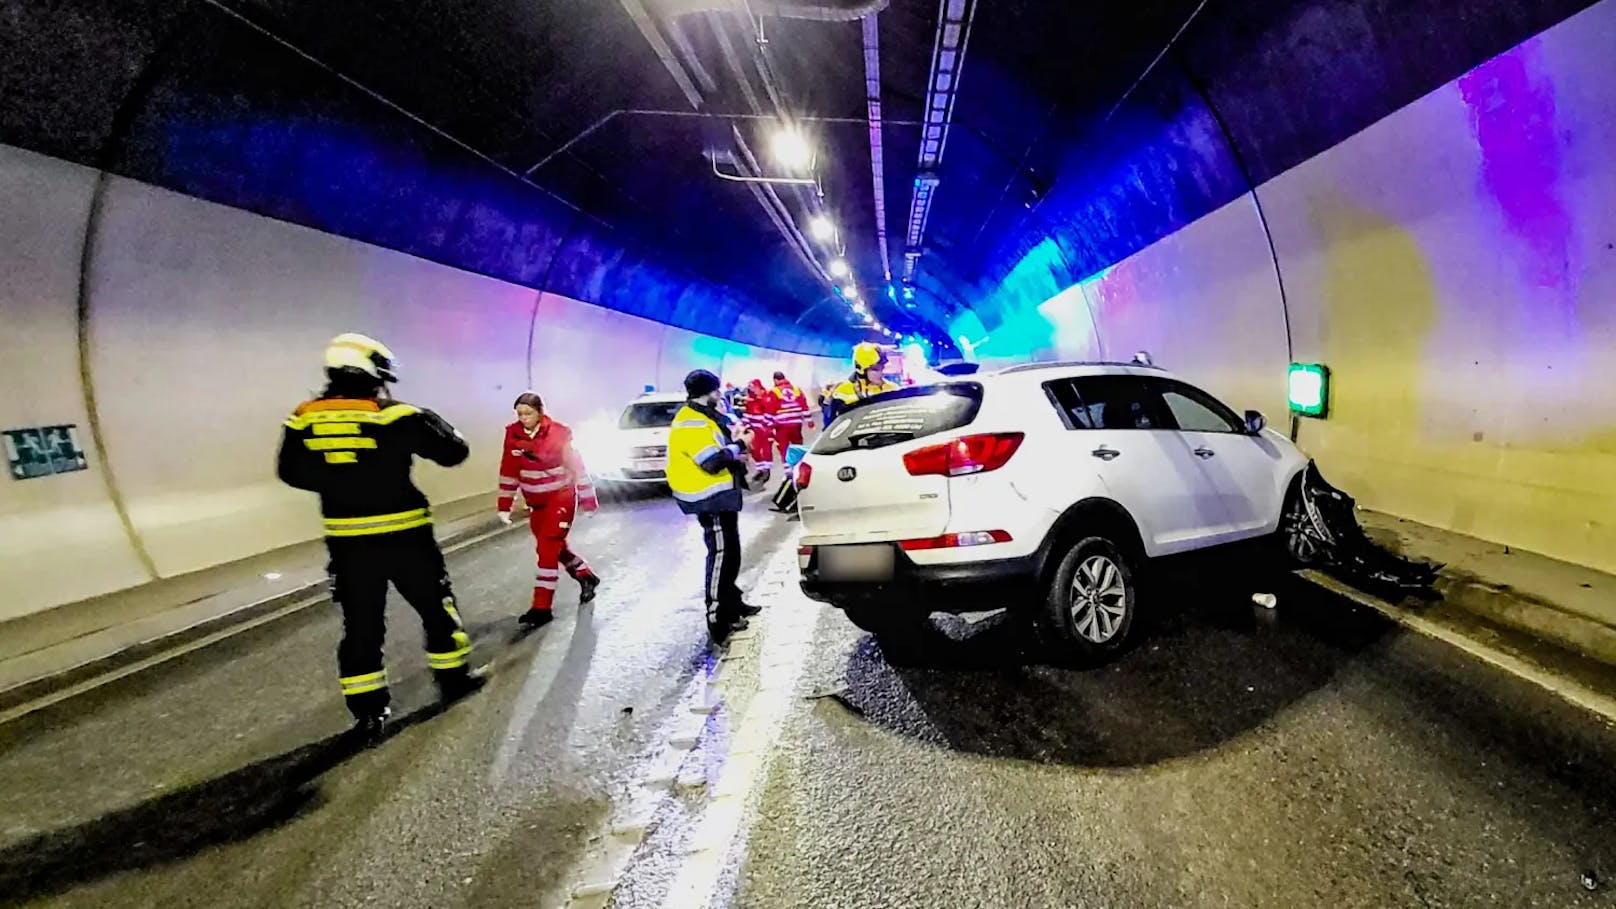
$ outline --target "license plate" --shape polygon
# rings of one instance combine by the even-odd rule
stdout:
[[[890,581],[894,574],[894,548],[889,544],[869,545],[831,546],[820,547],[819,573],[822,579],[830,581]]]

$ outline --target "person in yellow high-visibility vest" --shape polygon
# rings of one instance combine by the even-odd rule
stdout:
[[[707,551],[704,593],[708,629],[713,641],[721,643],[733,632],[747,627],[746,617],[760,610],[745,603],[737,583],[741,554],[737,517],[743,505],[748,447],[752,442],[752,430],[744,426],[732,434],[727,416],[717,409],[721,383],[717,376],[706,370],[695,370],[684,379],[688,400],[676,415],[669,435],[667,479],[674,498],[684,513],[695,516],[702,528]]]

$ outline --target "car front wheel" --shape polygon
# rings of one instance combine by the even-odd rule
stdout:
[[[1068,550],[1055,571],[1046,595],[1043,623],[1048,641],[1061,651],[1087,661],[1101,660],[1119,652],[1125,644],[1135,620],[1138,593],[1132,560],[1114,543],[1102,537],[1093,536],[1081,539]]]

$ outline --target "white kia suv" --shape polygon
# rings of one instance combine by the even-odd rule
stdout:
[[[1018,366],[996,373],[914,387],[859,402],[829,426],[798,467],[801,584],[807,596],[842,608],[850,620],[892,646],[914,638],[931,612],[966,612],[1029,604],[1045,637],[1080,656],[1101,657],[1120,649],[1135,620],[1137,574],[1150,559],[1275,534],[1308,458],[1253,410],[1241,417],[1215,398],[1159,369],[1135,364],[1053,363]]]

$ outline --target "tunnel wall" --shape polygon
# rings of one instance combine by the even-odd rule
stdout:
[[[700,365],[740,382],[782,367],[802,386],[841,373],[842,362],[750,346],[469,272],[115,176],[97,193],[99,171],[0,145],[0,315],[0,354],[9,382],[0,415],[3,428],[74,423],[89,457],[90,470],[0,484],[0,620],[178,575],[313,539],[319,532],[314,498],[281,486],[274,476],[274,454],[285,415],[321,385],[319,353],[330,336],[353,329],[377,334],[392,347],[403,365],[398,397],[437,409],[468,437],[474,456],[453,471],[424,465],[417,479],[437,503],[487,494],[491,508],[501,433],[514,396],[532,384],[561,420],[583,427],[608,421],[647,385],[677,390],[685,372]]]
[[[1616,403],[1609,381],[1616,368],[1616,83],[1608,75],[1616,43],[1616,0],[1605,0],[1493,59],[1130,256],[1075,283],[1061,280],[1074,256],[1057,235],[1029,244],[997,288],[987,324],[961,319],[954,334],[986,333],[984,361],[1077,356],[1127,357],[1139,349],[1239,405],[1283,415],[1288,361],[1324,361],[1333,371],[1330,417],[1301,422],[1298,439],[1331,478],[1372,509],[1616,572]],[[1228,161],[1241,148],[1211,136],[1185,147]],[[1206,121],[1210,110],[1192,99],[1165,122]],[[1088,189],[1095,196],[1126,191],[1102,181]],[[1139,179],[1124,166],[1117,180]]]

